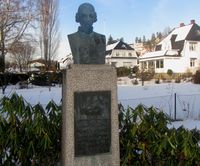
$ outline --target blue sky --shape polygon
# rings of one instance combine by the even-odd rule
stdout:
[[[61,44],[59,52],[60,56],[62,57],[66,56],[68,52],[70,52],[68,43],[67,39],[67,35],[71,33],[76,32],[79,24],[75,22],[75,15],[77,11],[79,5],[85,2],[89,2],[94,6],[97,13],[97,21],[94,25],[94,31],[100,33],[105,34],[107,39],[111,35],[115,39],[123,37],[125,42],[129,43],[133,43],[135,41],[135,37],[141,37],[145,35],[147,39],[150,38],[152,33],[161,32],[167,27],[173,28],[178,27],[181,22],[188,24],[190,23],[190,20],[194,19],[196,23],[200,25],[200,0],[85,0],[60,0],[59,20],[60,24]]]

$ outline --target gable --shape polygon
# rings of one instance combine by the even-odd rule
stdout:
[[[113,50],[123,50],[134,51],[136,50],[129,45],[124,42],[120,41],[117,41],[117,42],[106,46],[106,55],[110,55],[111,54]]]
[[[134,50],[132,47],[125,43],[121,41],[119,41],[119,42],[115,47],[114,49],[129,50]]]
[[[111,51],[116,47],[117,44],[118,46],[119,41],[116,42],[111,44],[110,44],[106,46],[106,52]]]
[[[196,24],[194,24],[194,25],[191,29],[186,38],[186,40],[199,41],[200,41],[200,26],[199,26]]]

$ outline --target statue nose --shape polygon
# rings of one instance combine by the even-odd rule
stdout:
[[[86,20],[90,20],[90,16],[88,16],[90,15],[86,16]]]

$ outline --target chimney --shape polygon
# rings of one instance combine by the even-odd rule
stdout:
[[[180,23],[180,27],[182,27],[186,25],[184,23]]]
[[[193,18],[190,22],[190,24],[195,24],[195,20]]]

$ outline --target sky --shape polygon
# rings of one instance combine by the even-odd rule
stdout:
[[[150,40],[152,33],[163,32],[165,28],[170,27],[171,29],[179,26],[180,23],[184,23],[186,25],[190,23],[190,20],[194,19],[197,24],[200,25],[200,0],[60,0],[59,13],[60,34],[61,38],[60,47],[58,53],[60,57],[64,57],[70,53],[70,50],[68,42],[67,35],[76,32],[79,24],[75,22],[75,15],[80,4],[87,2],[91,3],[95,8],[97,15],[97,22],[93,24],[94,31],[105,35],[107,39],[111,35],[115,39],[123,37],[125,42],[130,44],[134,42],[136,37],[143,37],[143,35]]]

